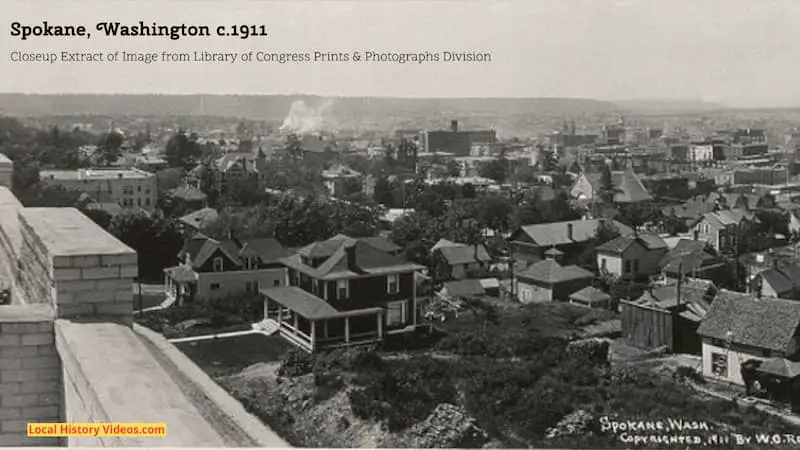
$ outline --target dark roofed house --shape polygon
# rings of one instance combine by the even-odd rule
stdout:
[[[165,269],[165,288],[168,298],[181,304],[187,301],[201,301],[249,292],[255,294],[262,287],[284,286],[286,282],[286,269],[280,260],[289,253],[275,238],[253,239],[243,242],[233,239],[215,240],[198,233],[186,242],[178,256],[179,265]]]
[[[535,263],[546,258],[546,252],[554,248],[559,250],[562,254],[560,261],[567,263],[576,263],[585,252],[593,248],[598,228],[604,223],[605,219],[591,219],[529,225],[524,225],[511,234],[509,238],[516,263],[524,266]],[[628,235],[634,233],[631,228],[617,221],[610,220],[606,222],[617,229],[621,235]]]
[[[800,302],[781,299],[759,299],[749,294],[735,293],[725,291],[717,296],[697,332],[702,338],[703,375],[711,379],[728,382],[741,385],[745,384],[741,371],[742,365],[754,361],[766,366],[765,370],[777,365],[796,365],[798,358],[798,329],[800,325]]]
[[[386,335],[414,331],[419,323],[419,306],[417,300],[417,275],[424,267],[382,250],[370,240],[338,235],[333,238],[303,246],[292,255],[279,259],[288,269],[288,287],[261,289],[265,302],[265,315],[264,328],[278,333],[290,342],[307,351],[381,341]]]
[[[473,277],[480,274],[479,272],[487,269],[492,261],[492,259],[484,245],[480,244],[474,245],[469,245],[441,240],[432,248],[432,253],[440,255],[446,262],[450,272],[450,275],[453,279],[460,280]]]
[[[639,178],[631,168],[624,171],[612,172],[612,185],[615,191],[613,202],[626,204],[647,202],[653,199]],[[592,200],[596,199],[602,190],[602,174],[598,173],[583,173],[578,178],[571,189],[570,193],[573,198],[584,200]]]
[[[548,258],[531,265],[515,274],[516,291],[521,302],[525,303],[555,301],[568,301],[571,294],[591,285],[594,278],[593,273],[574,265],[563,266],[554,258]]]
[[[676,279],[687,276],[710,280],[717,282],[729,276],[726,263],[713,249],[709,249],[706,242],[698,240],[682,239],[661,259],[660,265],[662,274],[667,278]]]
[[[790,264],[792,265],[778,266],[757,273],[752,282],[753,291],[758,293],[762,297],[782,298],[787,299],[800,300],[800,265],[796,264]]]
[[[624,277],[635,278],[654,275],[660,272],[659,262],[668,253],[668,248],[663,239],[656,235],[647,234],[620,236],[596,248],[598,266],[602,272],[610,274],[616,277]]]

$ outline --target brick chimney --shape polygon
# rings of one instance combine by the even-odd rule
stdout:
[[[457,132],[458,130],[458,121],[456,120],[451,120],[451,125],[450,127],[452,132]]]

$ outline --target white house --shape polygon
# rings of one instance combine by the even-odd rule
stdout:
[[[660,273],[659,263],[668,251],[667,244],[658,235],[646,234],[634,235],[621,236],[606,243],[596,248],[598,266],[602,272],[608,273],[616,277],[631,276],[650,276]]]
[[[745,385],[741,370],[743,364],[751,360],[763,362],[779,360],[791,365],[798,355],[798,327],[800,327],[800,302],[780,299],[760,299],[750,294],[727,291],[720,291],[698,329],[698,334],[702,340],[702,372],[705,377],[715,380],[741,385]]]

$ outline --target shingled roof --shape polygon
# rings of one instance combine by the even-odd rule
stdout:
[[[528,279],[549,284],[555,284],[579,279],[594,278],[593,273],[574,265],[568,266],[562,266],[554,260],[550,259],[545,259],[530,266],[516,275],[521,279]]]
[[[595,238],[597,230],[603,219],[591,219],[589,220],[580,220],[530,225],[524,225],[513,234],[510,239],[511,241],[520,240],[525,236],[535,244],[541,247],[550,247],[576,243],[589,242]],[[614,226],[622,235],[628,235],[634,233],[631,228],[615,220],[607,221]]]
[[[615,254],[621,254],[627,250],[631,245],[638,242],[640,244],[648,250],[662,250],[667,248],[665,241],[657,235],[649,234],[643,234],[639,235],[634,235],[620,236],[596,248],[596,251],[601,252]]]
[[[644,186],[639,178],[631,168],[626,170],[612,172],[612,184],[615,190],[614,202],[619,203],[634,203],[648,201],[652,200],[653,198]],[[602,190],[602,174],[598,173],[594,173],[585,175],[595,192]]]
[[[800,302],[780,299],[756,299],[753,295],[721,291],[715,299],[704,320],[698,328],[698,335],[705,337],[730,341],[737,344],[783,352],[787,351],[800,323]]]

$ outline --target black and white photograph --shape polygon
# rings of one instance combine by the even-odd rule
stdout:
[[[268,0],[2,0],[0,51],[0,447],[351,448],[753,449],[800,448],[800,4],[790,0],[468,0],[464,1]]]

